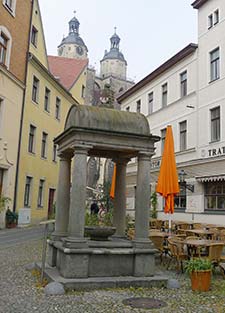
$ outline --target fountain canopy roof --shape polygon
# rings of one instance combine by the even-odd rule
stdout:
[[[135,113],[110,109],[84,105],[73,105],[68,114],[65,126],[65,131],[73,127],[94,130],[121,133],[131,134],[135,135],[148,136],[150,135],[150,131],[148,122],[144,115],[137,113]]]

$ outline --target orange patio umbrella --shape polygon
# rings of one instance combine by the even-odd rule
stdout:
[[[110,198],[114,199],[115,195],[115,191],[116,179],[116,164],[114,164],[113,174],[112,179],[110,191]]]
[[[165,203],[164,212],[172,214],[174,213],[174,196],[180,191],[179,187],[178,178],[176,167],[175,155],[174,150],[174,143],[172,129],[171,125],[167,126],[165,141],[160,170],[158,181],[156,189],[156,192],[160,193],[165,199]],[[169,217],[169,227],[171,230],[171,221]]]

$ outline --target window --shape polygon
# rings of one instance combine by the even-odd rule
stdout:
[[[15,15],[16,1],[17,0],[3,0],[3,4],[6,8],[13,16]]]
[[[12,11],[13,0],[5,0],[4,3],[6,7],[7,5],[7,9],[8,8]]]
[[[2,138],[3,126],[4,126],[3,123],[3,119],[4,105],[4,99],[0,97],[0,138]]]
[[[34,150],[35,143],[35,139],[36,127],[32,125],[30,125],[29,137],[28,148],[28,152],[32,153],[36,152]]]
[[[55,118],[59,120],[60,120],[60,114],[61,102],[60,98],[56,97],[56,101],[55,112]]]
[[[0,64],[4,64],[7,68],[9,68],[10,62],[10,58],[12,42],[12,38],[10,33],[7,28],[1,25],[0,26]]]
[[[81,97],[84,98],[85,98],[85,87],[86,86],[82,85]]]
[[[217,182],[206,182],[204,188],[205,186],[205,209],[208,210],[214,210],[225,211],[225,181],[219,181]]]
[[[26,178],[25,188],[24,197],[24,207],[30,207],[31,193],[32,177],[28,176]]]
[[[33,82],[32,95],[32,100],[37,103],[38,103],[38,99],[39,87],[39,82],[38,78],[34,76],[33,78]]]
[[[180,185],[180,190],[179,194],[177,194],[174,198],[174,205],[175,209],[186,209],[186,189],[185,187]]]
[[[187,71],[184,71],[184,72],[180,74],[180,85],[181,97],[183,97],[187,95]]]
[[[136,103],[136,112],[140,113],[141,111],[141,100],[138,100]]]
[[[42,139],[41,152],[41,156],[42,158],[46,158],[47,144],[47,140],[48,134],[44,132],[42,134]]]
[[[162,84],[162,107],[168,106],[167,105],[167,101],[168,87],[167,83],[166,82],[163,86]]]
[[[44,105],[44,109],[45,111],[50,112],[50,93],[51,93],[49,89],[46,87],[45,90],[45,96]]]
[[[213,16],[211,13],[208,17],[208,29],[210,29],[213,25]]]
[[[37,46],[37,42],[38,34],[38,30],[33,26],[32,25],[31,36],[31,42],[36,48]]]
[[[161,130],[161,155],[163,153],[165,141],[166,133],[166,128],[165,128]]]
[[[214,25],[216,25],[219,21],[219,10],[217,9],[214,13]]]
[[[219,141],[220,139],[220,107],[217,107],[210,110],[211,114],[211,141]]]
[[[45,180],[41,179],[40,180],[39,184],[38,197],[38,207],[43,207],[43,198],[44,188],[44,184]]]
[[[130,106],[128,106],[127,108],[126,106],[126,111],[128,111],[129,112],[130,110]]]
[[[57,161],[57,145],[55,144],[53,144],[53,156],[52,161],[55,162]]]
[[[210,80],[213,81],[217,79],[219,79],[220,75],[220,63],[219,65],[220,59],[220,53],[219,48],[217,48],[211,52],[210,53]]]
[[[148,114],[152,114],[153,112],[153,92],[152,92],[148,94]]]
[[[184,122],[179,123],[180,129],[180,151],[183,151],[187,149],[187,121],[182,121]]]
[[[4,33],[2,32],[0,32],[0,63],[6,64],[7,46],[8,44],[8,39]]]

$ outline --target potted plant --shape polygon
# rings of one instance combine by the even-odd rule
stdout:
[[[116,229],[116,228],[112,226],[112,214],[111,209],[110,211],[105,213],[101,216],[97,214],[91,214],[86,211],[85,220],[85,234],[90,237],[91,240],[99,240],[103,241],[110,240],[107,238],[111,236],[115,233]]]
[[[209,259],[197,258],[191,258],[190,260],[186,262],[185,268],[188,273],[190,274],[191,278],[192,290],[195,291],[207,291],[209,290],[211,281],[212,263]]]
[[[13,228],[17,226],[18,220],[18,215],[17,213],[12,211],[9,209],[7,209],[6,214],[6,228]]]
[[[9,197],[0,196],[0,229],[3,228],[5,228],[5,224],[6,210],[9,205],[9,204],[11,200]]]

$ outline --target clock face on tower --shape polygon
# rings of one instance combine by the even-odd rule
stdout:
[[[76,50],[79,55],[83,55],[84,51],[82,47],[80,46],[79,45],[76,49]]]

